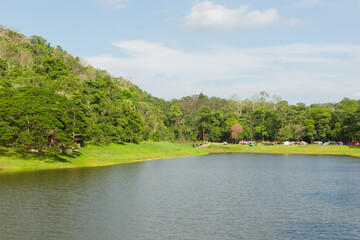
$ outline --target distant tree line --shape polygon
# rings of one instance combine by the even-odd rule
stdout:
[[[338,103],[316,104],[311,104],[309,107],[302,103],[291,105],[286,101],[277,96],[271,98],[264,90],[250,99],[241,100],[236,96],[232,96],[231,100],[225,100],[217,98],[209,98],[201,94],[197,96],[187,97],[180,100],[174,100],[172,104],[177,104],[184,113],[180,121],[184,121],[184,128],[175,130],[179,132],[193,132],[192,139],[201,139],[201,136],[206,135],[212,141],[230,141],[231,138],[229,129],[236,124],[239,124],[242,128],[241,134],[237,137],[238,140],[275,141],[273,140],[285,141],[287,140],[312,142],[315,141],[340,141],[347,142],[360,140],[360,101],[345,98]],[[182,136],[188,140],[187,135]]]
[[[302,103],[292,105],[276,96],[271,98],[267,92],[261,92],[250,99],[241,100],[236,94],[228,100],[214,97],[210,98],[203,94],[185,97],[177,100],[167,101],[155,97],[125,79],[113,77],[105,71],[93,68],[81,59],[70,55],[59,46],[54,47],[40,36],[27,37],[4,27],[0,26],[0,146],[30,150],[35,149],[39,151],[62,150],[73,147],[76,141],[105,145],[111,143],[139,142],[144,140],[163,141],[199,141],[205,137],[211,141],[262,140],[283,140],[326,141],[331,140],[344,142],[360,140],[360,101],[344,98],[340,103],[314,104],[307,106]]]

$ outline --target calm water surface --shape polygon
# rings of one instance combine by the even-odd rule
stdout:
[[[219,154],[206,156],[162,160],[100,168],[61,170],[14,174],[0,175],[0,240],[33,239],[130,239],[192,239],[196,240],[259,239],[360,239],[360,162],[357,158],[341,157],[288,155],[232,154]]]

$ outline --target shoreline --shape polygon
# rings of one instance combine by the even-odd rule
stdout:
[[[270,146],[258,145],[254,147],[245,146],[231,145],[212,144],[208,149],[209,153],[250,153],[273,154],[289,154],[312,155],[323,155],[346,156],[360,158],[360,147],[339,146],[335,145],[326,146],[322,145],[312,145],[302,146],[296,145],[288,146],[280,145]]]
[[[46,170],[84,168],[93,167],[99,167],[133,163],[171,158],[186,157],[209,154],[206,150],[193,148],[192,145],[183,145],[166,142],[142,142],[138,144],[127,144],[121,145],[115,144],[111,144],[107,146],[96,146],[92,145],[79,149],[77,157],[65,156],[60,155],[62,160],[54,160],[44,156],[43,159],[38,155],[34,158],[25,159],[14,155],[8,156],[0,155],[0,174],[2,174]],[[28,153],[30,156],[36,155]]]
[[[245,145],[234,145],[210,144],[207,146],[199,148],[195,148],[190,144],[179,144],[167,142],[143,142],[139,144],[128,144],[120,145],[112,144],[108,146],[88,146],[78,150],[79,156],[75,157],[67,156],[62,156],[61,161],[47,158],[41,160],[41,156],[36,158],[25,159],[18,156],[8,156],[0,155],[0,174],[56,169],[82,168],[89,167],[98,167],[157,160],[182,157],[186,157],[222,153],[244,153],[267,154],[288,154],[311,155],[323,155],[344,156],[360,158],[360,147],[338,146],[325,146],[319,145],[297,146],[285,146],[281,145],[269,146],[260,145],[253,147]]]

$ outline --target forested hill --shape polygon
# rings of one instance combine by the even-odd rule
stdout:
[[[63,149],[73,146],[75,142],[85,142],[95,144],[138,142],[143,140],[194,141],[207,137],[212,141],[257,140],[302,140],[310,142],[317,140],[351,141],[360,140],[360,101],[344,98],[340,103],[307,105],[301,103],[292,105],[278,97],[271,97],[264,91],[250,99],[241,100],[235,96],[228,100],[214,97],[210,98],[202,94],[187,97],[177,100],[167,101],[154,97],[121,77],[113,77],[105,71],[96,69],[86,63],[80,58],[71,56],[59,46],[55,47],[39,36],[28,37],[4,27],[0,27],[0,145],[4,147],[13,147],[25,149],[36,149],[40,151],[51,149]],[[240,124],[240,134],[231,135],[230,127]]]
[[[41,150],[48,146],[69,147],[75,141],[85,141],[96,144],[138,142],[144,139],[144,135],[151,136],[145,131],[148,127],[142,116],[148,121],[148,116],[162,110],[157,106],[164,105],[165,101],[154,97],[147,93],[142,91],[136,86],[121,77],[117,78],[113,77],[105,71],[96,69],[84,63],[80,58],[71,56],[59,46],[54,47],[40,36],[27,37],[11,30],[1,27],[0,34],[0,145],[8,147],[16,147]]]

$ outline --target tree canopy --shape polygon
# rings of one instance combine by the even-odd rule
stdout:
[[[360,100],[345,98],[338,103],[314,104],[307,106],[301,102],[293,106],[278,96],[270,96],[267,92],[263,91],[249,99],[243,99],[235,94],[229,99],[209,97],[202,93],[168,101],[153,96],[122,77],[114,77],[105,71],[93,68],[78,57],[73,57],[59,46],[54,47],[40,36],[29,37],[0,26],[0,145],[4,147],[12,147],[42,151],[53,149],[63,150],[74,146],[74,142],[80,139],[89,143],[98,144],[137,142],[144,140],[164,141],[198,141],[205,137],[212,141],[261,140],[261,141],[288,140],[313,142],[314,141],[360,141]]]

